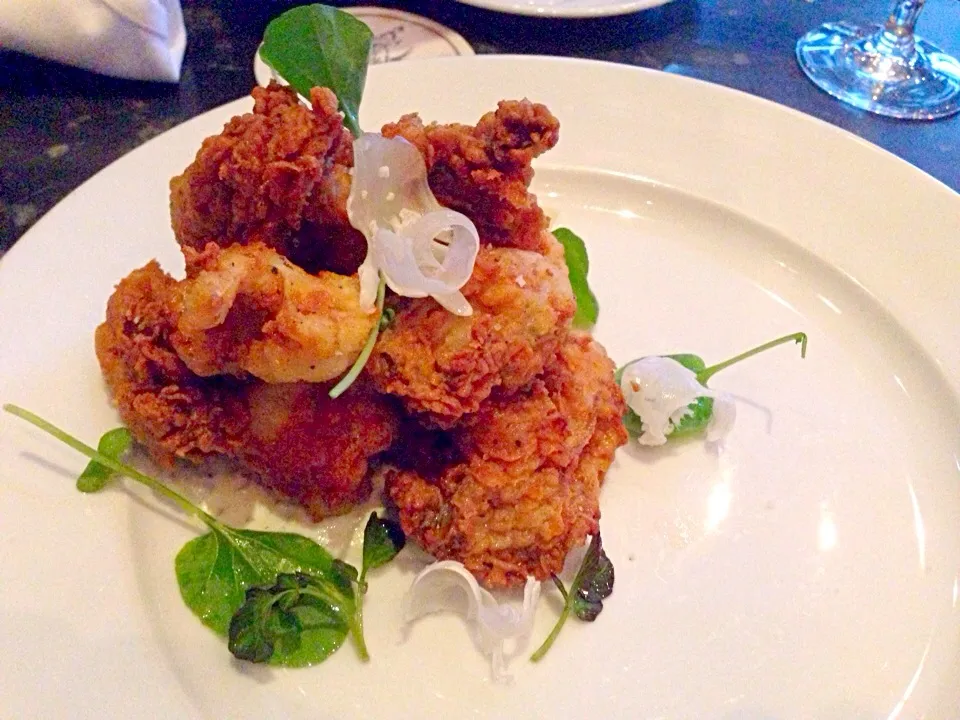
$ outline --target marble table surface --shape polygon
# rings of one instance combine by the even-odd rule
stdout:
[[[418,0],[411,2],[379,2],[430,17],[460,32],[479,53],[547,54],[594,58],[664,70],[710,81],[762,96],[838,125],[902,157],[960,192],[960,116],[930,123],[889,120],[846,107],[813,87],[798,68],[793,55],[796,38],[827,20],[880,21],[890,8],[886,0],[676,0],[661,7],[622,17],[587,20],[558,20],[507,16],[445,0]],[[40,217],[76,186],[123,154],[152,137],[204,111],[246,94],[253,84],[252,58],[267,20],[296,1],[183,0],[189,42],[181,82],[175,85],[117,80],[0,50],[0,255]],[[929,0],[918,25],[918,32],[960,56],[960,4],[951,0]],[[813,153],[809,162],[822,161]]]

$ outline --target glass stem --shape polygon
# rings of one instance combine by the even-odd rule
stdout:
[[[912,57],[915,51],[914,42],[914,27],[926,0],[898,0],[893,7],[883,29],[878,35],[876,40],[879,51],[883,54],[889,55],[904,59]]]

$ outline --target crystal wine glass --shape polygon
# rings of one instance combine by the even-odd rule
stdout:
[[[897,0],[885,25],[859,26],[844,22],[827,23],[810,32],[798,41],[796,48],[798,62],[809,78],[819,87],[844,102],[877,114],[899,118],[930,120],[950,115],[960,110],[960,63],[931,43],[915,36],[913,30],[925,0]]]

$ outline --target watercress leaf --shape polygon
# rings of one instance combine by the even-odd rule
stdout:
[[[255,663],[265,662],[273,656],[275,636],[267,626],[267,620],[276,601],[274,594],[270,590],[259,587],[253,587],[248,590],[245,601],[233,616],[228,629],[228,648],[235,657]]]
[[[588,283],[589,262],[585,245],[582,239],[570,230],[566,228],[559,228],[553,231],[553,235],[563,245],[569,277],[576,301],[577,308],[573,320],[573,326],[580,328],[589,328],[596,323],[599,312],[599,304]]]
[[[159,493],[208,526],[209,532],[187,543],[177,555],[175,566],[178,583],[185,603],[209,627],[222,634],[229,634],[235,613],[250,601],[234,630],[232,641],[240,654],[258,659],[269,655],[273,663],[295,666],[321,661],[340,646],[348,633],[352,635],[361,659],[369,659],[362,631],[362,618],[353,585],[357,570],[335,559],[313,540],[297,534],[241,530],[225,525],[186,498],[150,476],[87,445],[33,413],[13,405],[3,405],[3,409],[45,431],[92,460]],[[271,599],[251,589],[269,590],[275,586]],[[311,587],[304,592],[304,583]]]
[[[570,595],[573,613],[580,619],[586,621],[593,621],[603,609],[603,600],[612,593],[615,578],[613,565],[603,549],[601,537],[598,532],[592,539],[571,589]]]
[[[351,582],[358,582],[359,573],[356,568],[348,563],[336,558],[333,562],[333,574],[336,582],[342,587],[350,587]]]
[[[680,422],[675,426],[669,437],[670,439],[688,436],[704,431],[712,419],[714,400],[709,397],[698,397],[695,402],[689,405],[691,412],[682,418]]]
[[[531,661],[536,662],[543,658],[554,642],[571,613],[577,616],[580,620],[593,622],[603,609],[603,601],[612,593],[614,582],[614,569],[602,546],[599,531],[591,540],[570,590],[566,591],[561,581],[554,574],[552,578],[564,599],[564,606],[560,616],[548,636],[531,657]]]
[[[327,87],[337,95],[345,124],[356,137],[361,134],[358,118],[359,107],[363,92],[373,35],[368,26],[350,14],[329,6],[315,4],[297,7],[287,11],[270,22],[265,31],[260,53],[262,59],[304,97],[309,97],[310,90],[316,86]]]
[[[342,645],[349,631],[349,624],[339,604],[335,590],[328,579],[298,572],[279,574],[274,585],[251,587],[246,593],[244,602],[231,619],[229,627],[229,648],[236,657],[254,662],[262,662],[295,667],[317,663],[325,659]]]
[[[693,354],[683,353],[681,354],[666,355],[666,357],[674,360],[686,368],[698,374],[706,368],[706,364],[700,356]]]
[[[302,572],[318,576],[330,577],[344,608],[352,610],[354,603],[354,592],[349,580],[335,564],[334,558],[315,542],[301,535],[235,529],[220,525],[212,528],[210,532],[187,543],[177,555],[175,565],[177,578],[184,602],[206,625],[221,634],[226,634],[232,616],[244,601],[244,593],[250,586],[275,584],[278,574]]]
[[[626,430],[633,435],[640,435],[643,431],[643,424],[641,418],[633,410],[628,409],[623,416],[623,423]]]
[[[99,491],[116,475],[114,471],[94,460],[91,460],[77,479],[77,489],[82,492],[91,493]],[[132,437],[129,431],[123,427],[119,427],[106,432],[101,436],[97,448],[98,452],[114,460],[118,460],[130,447],[132,443]]]
[[[403,548],[406,542],[406,538],[399,524],[386,518],[380,518],[376,512],[372,512],[364,529],[362,575],[365,575],[367,571],[384,565],[392,560]]]

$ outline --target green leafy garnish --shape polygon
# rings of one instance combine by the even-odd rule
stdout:
[[[362,570],[358,573],[356,568],[340,560],[332,560],[332,565],[322,573],[280,573],[273,584],[257,585],[247,588],[242,604],[229,621],[229,649],[238,658],[251,661],[296,666],[320,662],[337,649],[344,641],[349,631],[357,641],[362,660],[369,659],[363,644],[362,596],[367,592],[366,574],[370,570],[386,564],[396,556],[405,544],[403,532],[396,523],[379,517],[374,511],[368,519],[364,532]]]
[[[599,304],[589,285],[587,277],[589,268],[589,262],[585,245],[582,239],[570,230],[566,228],[559,228],[553,231],[553,235],[563,246],[570,281],[576,301],[576,312],[572,321],[575,327],[586,329],[591,327],[596,323],[599,312]]]
[[[361,132],[358,120],[359,108],[364,88],[373,35],[368,26],[360,20],[341,10],[320,4],[311,4],[290,9],[271,21],[266,28],[259,53],[262,59],[299,93],[307,98],[313,86],[327,87],[337,95],[340,109],[344,115],[344,123],[355,136],[359,136]]]
[[[708,367],[700,356],[686,353],[662,356],[671,359],[695,373],[697,382],[706,387],[708,382],[716,373],[741,361],[775,347],[792,341],[801,345],[801,358],[805,358],[808,339],[805,333],[797,332],[772,340],[722,362]],[[688,406],[690,412],[681,419],[667,435],[668,439],[678,438],[693,435],[706,429],[713,415],[714,398],[701,396]],[[623,418],[624,425],[631,434],[638,435],[643,432],[643,421],[634,411],[628,408]],[[627,363],[615,371],[615,381],[619,386],[624,370],[630,365],[642,358]]]
[[[379,517],[376,512],[372,512],[364,529],[364,535],[362,561],[362,567],[359,575],[358,582],[362,592],[366,592],[366,585],[365,578],[368,571],[382,566],[390,562],[405,547],[406,539],[400,525],[391,520]]]
[[[309,538],[293,533],[266,532],[238,529],[213,521],[209,533],[188,542],[177,555],[175,563],[176,574],[184,602],[207,626],[220,634],[229,634],[231,651],[235,636],[243,627],[237,625],[236,615],[249,600],[249,590],[270,588],[282,574],[299,573],[309,575],[316,583],[332,587],[331,596],[335,597],[328,612],[341,618],[336,629],[325,625],[319,629],[319,634],[295,649],[285,645],[281,654],[268,658],[275,664],[298,666],[320,662],[342,644],[349,629],[362,659],[368,658],[361,627],[354,622],[356,599],[350,576],[329,553]]]
[[[357,569],[333,557],[316,542],[298,534],[240,529],[224,524],[166,485],[109,455],[87,445],[29,411],[13,405],[3,405],[4,410],[38,427],[87,457],[113,475],[127,476],[165,497],[207,526],[208,533],[187,542],[177,555],[175,563],[176,576],[184,602],[204,624],[220,634],[229,636],[229,647],[239,658],[290,666],[300,666],[320,662],[337,649],[350,634],[362,659],[369,659],[362,630],[362,604],[355,588],[367,586]],[[402,531],[372,514],[365,533],[363,573],[390,561],[404,545]],[[120,445],[118,432],[109,446],[111,452]]]
[[[82,492],[93,493],[102,489],[116,475],[114,471],[96,461],[91,460],[77,479],[77,489]],[[119,427],[106,432],[101,438],[98,444],[98,452],[114,460],[118,460],[129,448],[132,443],[132,437],[129,431],[123,427]]]
[[[542,659],[555,641],[571,612],[582,621],[593,622],[603,609],[603,601],[612,593],[615,577],[613,565],[603,549],[601,537],[598,532],[592,538],[577,574],[568,592],[559,578],[554,573],[551,578],[564,599],[564,607],[555,625],[543,643],[531,656],[531,660],[535,662]]]
[[[227,645],[234,657],[256,663],[269,662],[282,665],[295,666],[314,664],[325,659],[342,645],[348,633],[353,591],[351,579],[333,574],[334,580],[297,572],[278,574],[274,584],[266,587],[257,586],[247,589],[243,603],[230,620]]]

